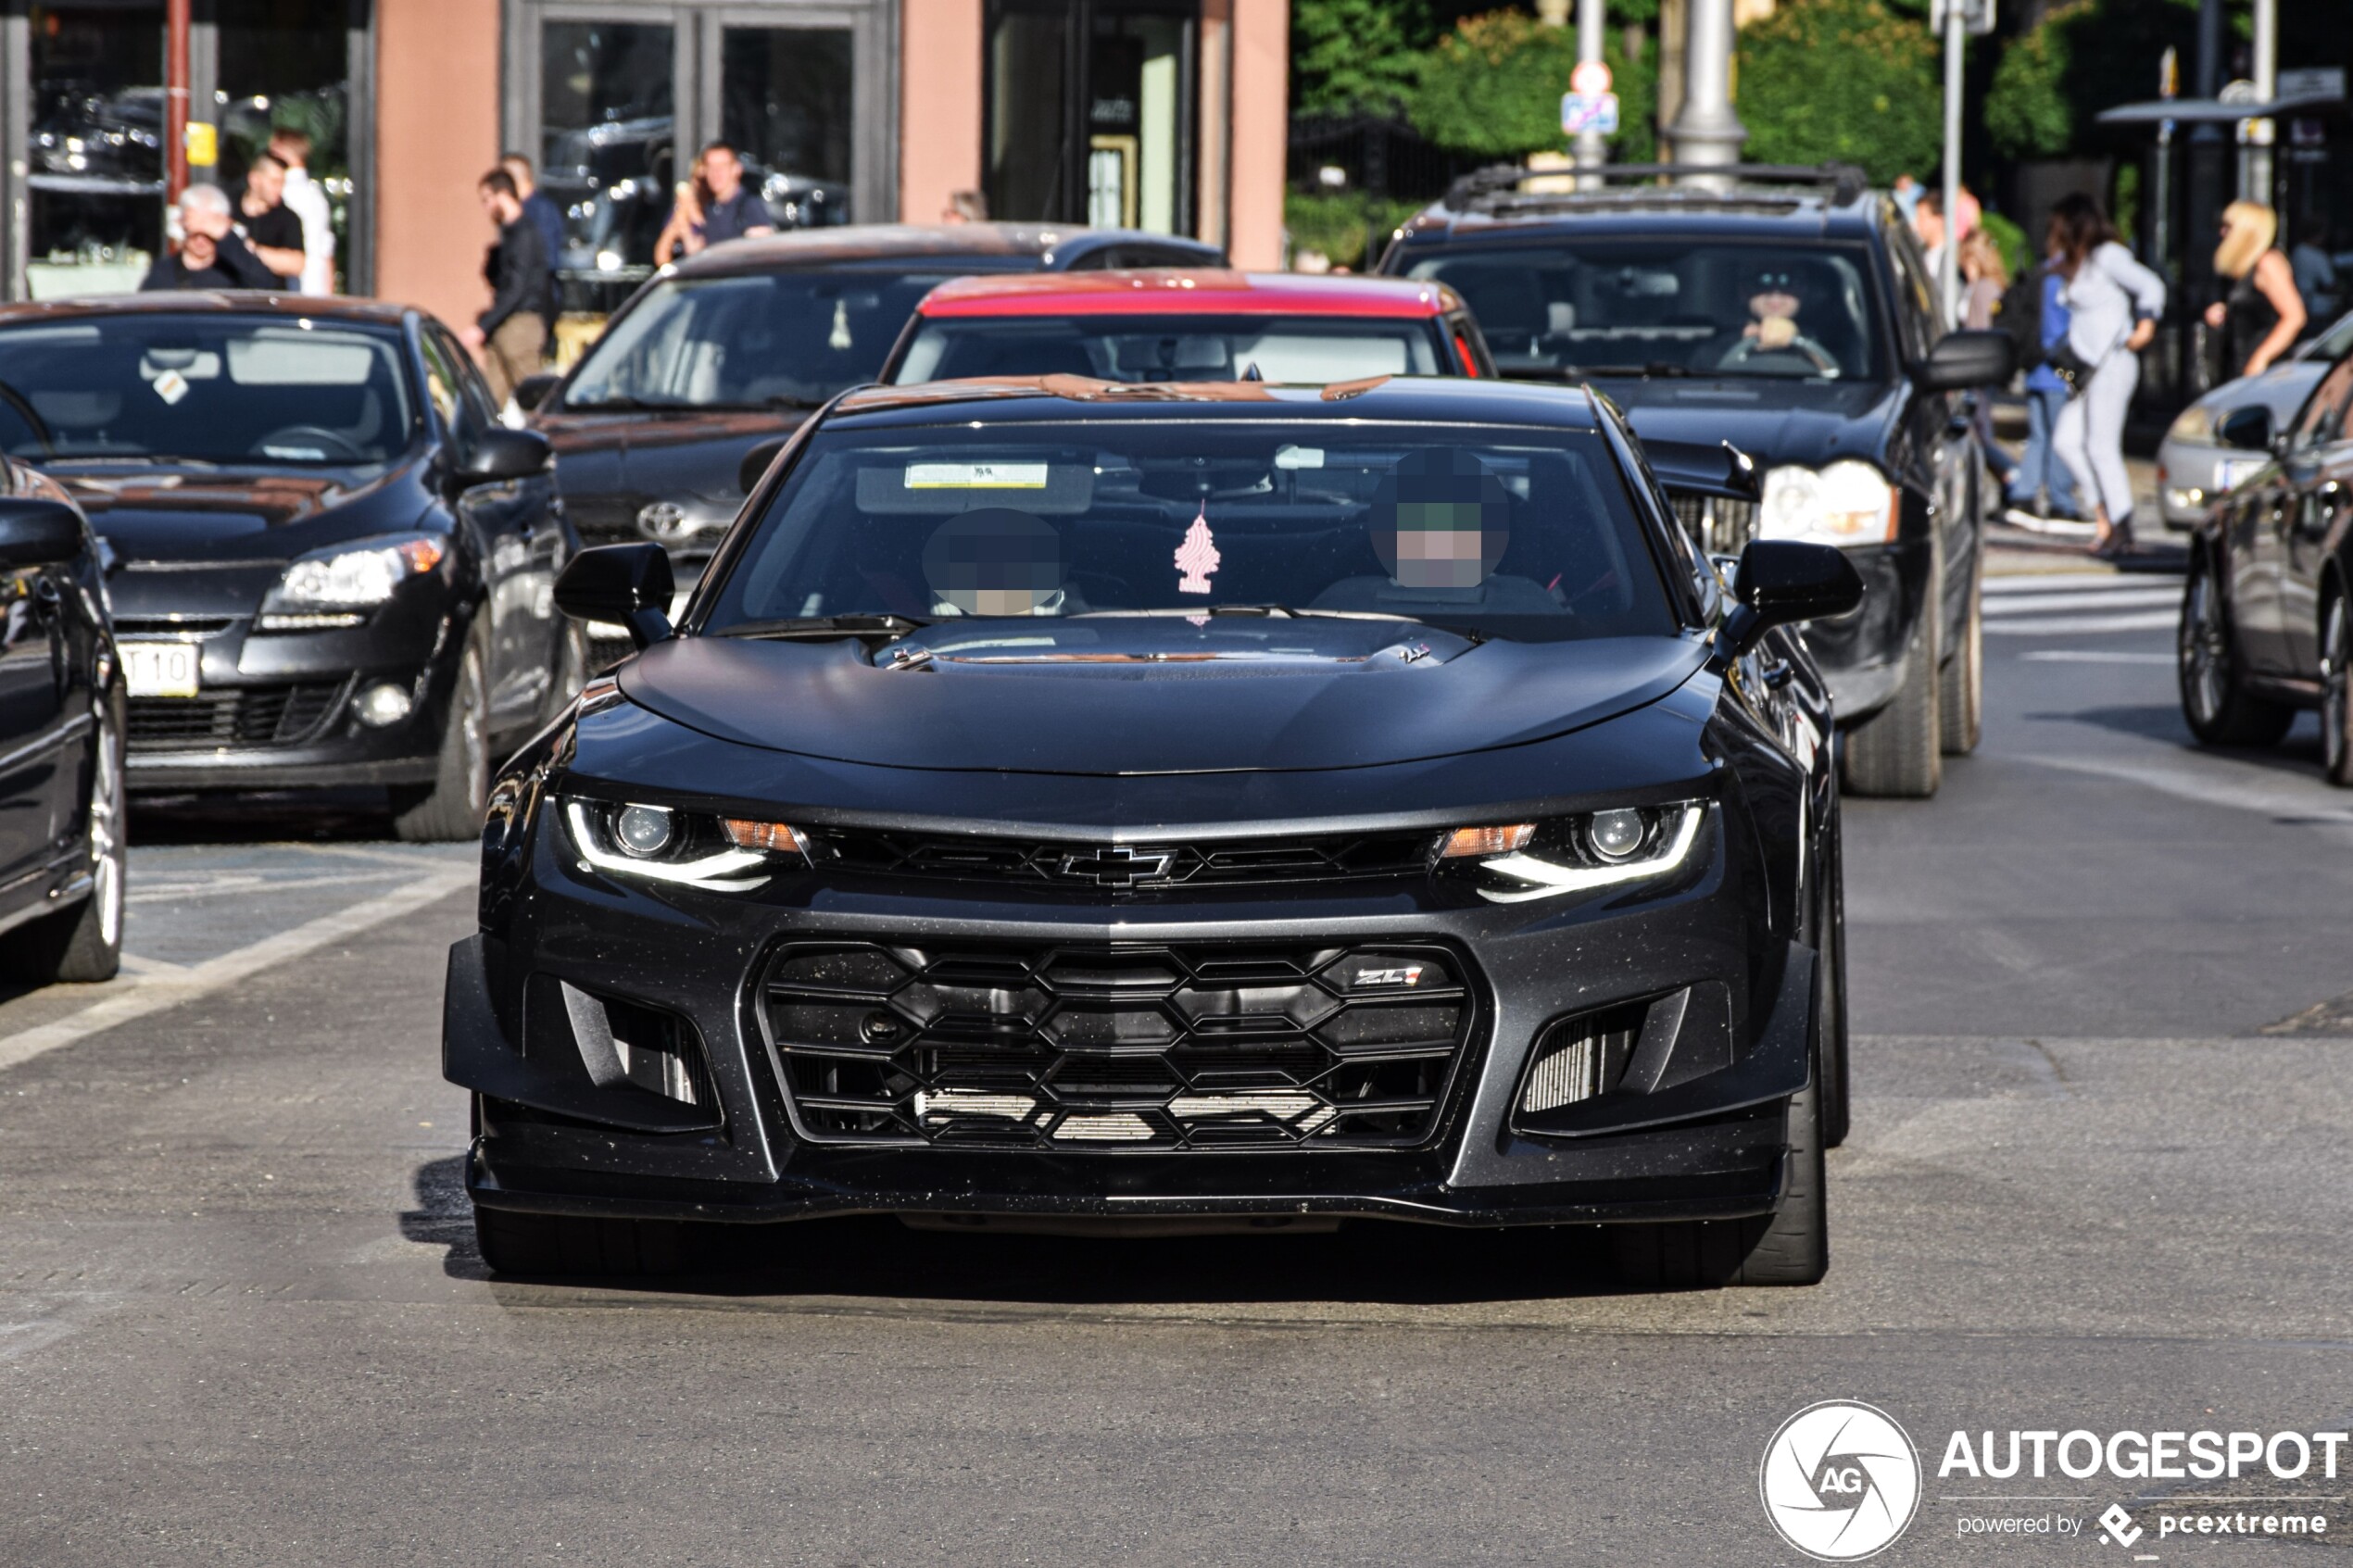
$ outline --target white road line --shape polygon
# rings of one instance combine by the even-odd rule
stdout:
[[[2144,591],[2154,585],[2149,578],[2102,571],[2027,573],[2015,576],[1989,577],[1983,581],[1983,592],[1988,597],[2045,593]]]
[[[2174,628],[2179,621],[2178,611],[2167,610],[2108,615],[2091,615],[2017,618],[1985,621],[1982,629],[1986,634],[2049,635],[2129,632]]]
[[[2158,606],[2178,607],[2183,596],[2180,589],[2157,588],[2076,595],[2056,594],[2023,596],[2014,599],[1986,598],[1984,605],[1985,613],[1991,617],[2071,610],[2103,610]]]
[[[209,995],[251,975],[422,909],[472,883],[477,873],[472,866],[446,868],[406,885],[176,972],[139,974],[114,982],[94,1004],[72,1015],[0,1041],[0,1072],[103,1031]]]
[[[2171,666],[2176,662],[2176,654],[2163,653],[2071,649],[2068,650],[2032,650],[2017,655],[2021,661],[2164,665]]]

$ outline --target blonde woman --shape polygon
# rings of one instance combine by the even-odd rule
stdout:
[[[2308,311],[2296,283],[2291,261],[2276,245],[2277,220],[2272,207],[2254,202],[2235,200],[2224,209],[2221,240],[2214,256],[2217,277],[2227,284],[2227,295],[2208,307],[2204,317],[2208,327],[2224,332],[2225,366],[2238,366],[2237,375],[2255,375],[2269,367],[2296,341],[2307,324]]]
[[[1962,297],[1962,325],[1969,330],[1992,330],[2012,280],[1998,247],[1982,225],[1969,231],[1961,242],[1957,263],[1966,285]],[[1971,395],[1972,421],[1986,465],[2007,491],[2018,470],[2018,462],[1996,442],[1992,420],[1991,389]]]
[[[704,157],[698,155],[692,162],[689,180],[677,184],[673,212],[657,240],[653,257],[657,266],[666,266],[679,254],[700,248],[695,242],[699,238],[710,198]]]

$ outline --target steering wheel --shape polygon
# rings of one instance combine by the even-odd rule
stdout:
[[[346,436],[318,426],[297,425],[283,428],[260,438],[250,450],[250,455],[267,457],[271,446],[297,446],[318,448],[328,459],[365,460],[366,453]]]
[[[1842,368],[1822,345],[1801,334],[1783,345],[1768,347],[1753,337],[1743,336],[1728,350],[1719,361],[1719,368],[1731,368],[1748,363],[1752,358],[1785,357],[1804,362],[1810,367],[1809,372],[1829,379],[1838,379]]]

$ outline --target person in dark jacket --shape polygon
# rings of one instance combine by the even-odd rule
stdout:
[[[492,270],[493,301],[475,324],[461,334],[468,345],[477,350],[495,401],[508,402],[519,382],[540,370],[547,336],[546,318],[552,312],[551,270],[544,239],[524,213],[512,178],[502,169],[493,169],[477,184],[484,209],[498,231]]]
[[[206,182],[186,186],[177,206],[183,235],[179,253],[159,255],[140,285],[141,291],[277,290],[286,286],[283,280],[267,267],[233,230],[229,197],[220,187]]]
[[[502,156],[498,163],[513,182],[522,202],[522,214],[534,224],[546,245],[550,274],[550,311],[548,321],[551,337],[554,330],[554,310],[560,306],[561,291],[556,270],[564,244],[563,216],[555,202],[536,185],[535,165],[530,157],[519,152],[508,152]]]

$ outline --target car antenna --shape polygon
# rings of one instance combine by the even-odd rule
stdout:
[[[1265,378],[1256,361],[1252,360],[1247,364],[1240,379],[1246,382],[1264,382]]]

